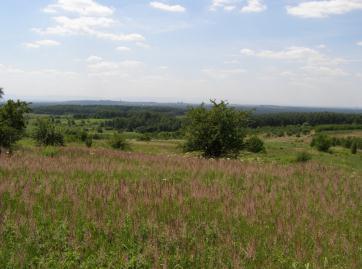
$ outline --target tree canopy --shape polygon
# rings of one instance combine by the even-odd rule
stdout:
[[[27,103],[17,100],[19,101],[8,100],[0,109],[0,148],[6,148],[11,150],[13,144],[17,142],[21,138],[24,133],[26,125],[24,114],[30,111]],[[3,94],[3,91],[0,92]]]
[[[188,151],[201,151],[204,157],[232,157],[237,155],[244,145],[243,140],[245,136],[245,128],[247,124],[248,113],[242,112],[228,106],[226,102],[222,101],[218,103],[212,100],[212,107],[208,108],[203,105],[199,107],[190,109],[186,115],[184,128],[186,141],[185,148]]]

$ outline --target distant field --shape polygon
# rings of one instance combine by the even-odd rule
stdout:
[[[109,149],[104,141],[97,141],[95,148],[89,149],[76,143],[70,144],[65,148],[36,148],[31,140],[22,140],[14,157],[0,156],[0,268],[256,268],[339,268],[358,269],[362,267],[361,234],[362,174],[362,154],[351,155],[347,149],[333,148],[333,154],[317,152],[309,147],[310,137],[298,137],[271,138],[266,140],[267,154],[242,153],[239,160],[205,160],[183,154],[178,145],[180,141],[162,141],[142,142],[130,140],[132,152],[120,152]],[[295,163],[295,155],[301,151],[311,152],[313,160],[305,164]]]

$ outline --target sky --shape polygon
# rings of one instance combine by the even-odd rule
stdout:
[[[26,100],[52,100],[101,99],[108,100],[206,103],[209,99],[226,100],[233,104],[341,107],[362,107],[362,0],[47,0],[0,0],[0,87],[5,88],[6,98],[20,98]]]

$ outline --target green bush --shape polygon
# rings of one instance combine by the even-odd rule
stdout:
[[[353,142],[351,146],[351,153],[353,154],[357,154],[357,148],[358,150],[357,143],[358,142]]]
[[[251,152],[256,153],[265,152],[265,148],[264,143],[261,139],[255,136],[254,136],[252,137],[251,137],[247,140],[245,146],[246,144],[246,149]]]
[[[148,142],[152,140],[151,136],[148,134],[142,134],[136,139],[139,141],[143,141]]]
[[[305,152],[301,152],[297,154],[295,161],[298,162],[306,162],[312,159],[312,157],[309,153]]]
[[[85,143],[86,147],[91,148],[93,144],[93,140],[91,136],[89,136],[85,139]]]
[[[312,141],[311,146],[316,148],[319,151],[324,152],[328,152],[330,148],[332,145],[332,139],[331,139],[326,135],[322,134],[318,134],[320,135],[315,136]]]
[[[33,137],[39,146],[64,146],[64,136],[60,129],[56,128],[56,126],[47,119],[39,119],[36,126]]]
[[[124,150],[128,148],[129,146],[126,140],[123,135],[122,135],[118,133],[114,133],[114,135],[109,139],[109,143],[112,148],[115,149]]]
[[[243,141],[245,134],[245,128],[247,124],[248,114],[229,107],[228,104],[223,101],[219,103],[212,101],[212,107],[208,108],[203,105],[199,107],[190,109],[186,115],[184,125],[184,129],[186,141],[184,148],[187,151],[198,151],[202,152],[203,156],[208,158],[213,157],[236,157],[244,145]]]

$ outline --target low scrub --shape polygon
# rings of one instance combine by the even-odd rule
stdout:
[[[109,145],[114,149],[121,150],[125,150],[130,147],[123,135],[118,133],[114,133],[114,134],[109,140]]]

